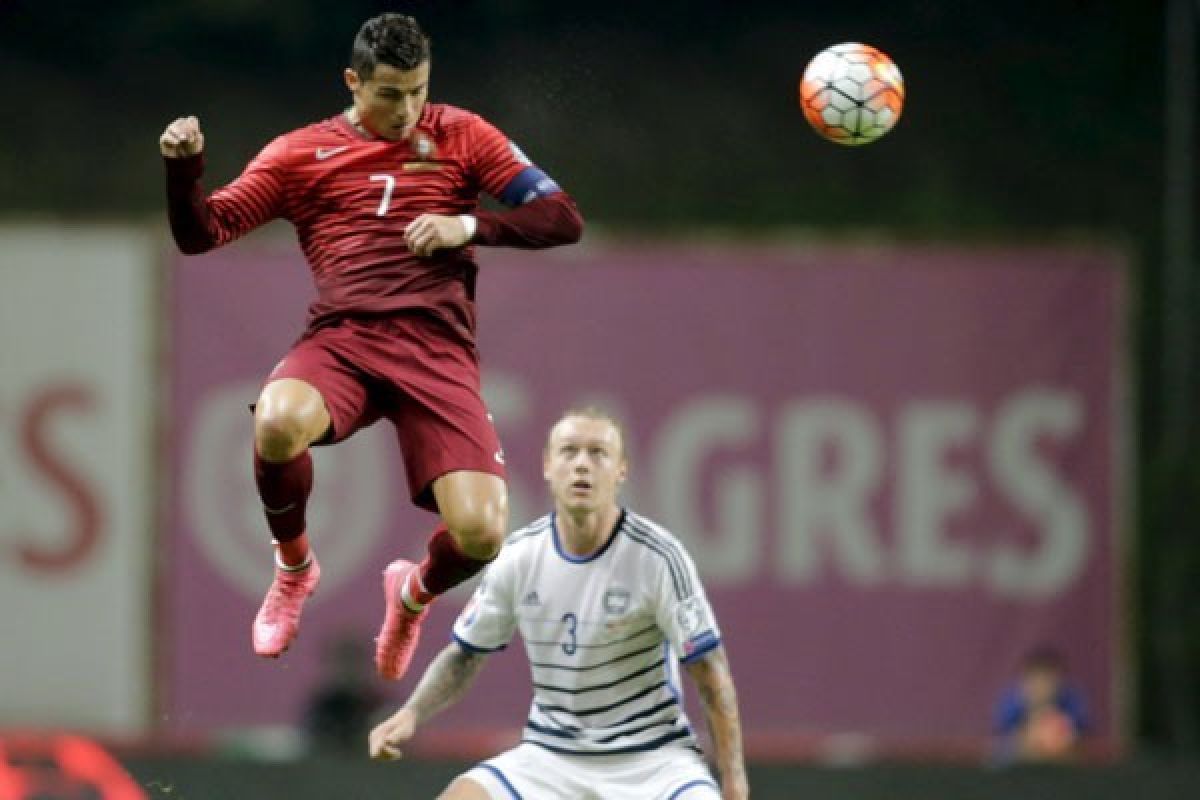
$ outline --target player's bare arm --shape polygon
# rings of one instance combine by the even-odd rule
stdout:
[[[204,147],[204,136],[198,120],[195,116],[178,118],[166,126],[159,140],[161,154],[168,158],[182,158],[191,156],[201,153]]]
[[[411,695],[400,710],[374,728],[369,735],[369,753],[371,758],[379,760],[394,760],[402,757],[402,748],[414,735],[418,726],[436,714],[456,703],[470,688],[487,658],[486,654],[470,652],[453,642],[445,648],[428,667]]]
[[[698,660],[686,665],[687,670],[698,689],[715,751],[714,755],[721,786],[723,800],[742,800],[749,797],[749,788],[744,764],[741,729],[735,689],[724,648],[718,647]]]

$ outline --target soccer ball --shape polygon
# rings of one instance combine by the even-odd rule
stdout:
[[[885,53],[868,45],[857,43],[843,43],[827,48],[814,57],[805,70],[799,85],[799,101],[805,117],[818,134],[831,141],[845,145],[863,145],[876,140],[892,129],[901,115],[905,95],[903,79],[898,68]]]

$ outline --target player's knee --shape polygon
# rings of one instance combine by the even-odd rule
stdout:
[[[505,537],[507,521],[507,509],[501,504],[488,504],[463,513],[449,515],[445,522],[456,542],[465,555],[475,560],[491,560],[499,553]]]
[[[288,461],[296,457],[308,447],[309,443],[304,424],[297,418],[286,415],[261,414],[255,418],[255,444],[258,454],[267,461],[278,462]]]
[[[255,444],[260,456],[269,461],[287,461],[300,454],[314,441],[324,434],[331,422],[322,397],[314,387],[303,381],[285,378],[270,382],[263,390],[255,407]]]

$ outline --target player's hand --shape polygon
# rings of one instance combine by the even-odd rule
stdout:
[[[416,714],[408,709],[401,709],[386,720],[375,727],[369,734],[369,754],[372,759],[387,761],[396,760],[402,757],[402,747],[413,737],[416,727]]]
[[[181,158],[191,156],[202,152],[204,147],[204,136],[200,128],[198,119],[194,116],[177,118],[166,127],[159,140],[161,154],[165,157],[172,158]]]
[[[412,221],[405,229],[405,239],[410,250],[419,257],[429,257],[436,249],[456,248],[467,244],[469,237],[463,221],[457,216],[434,214],[422,214]]]

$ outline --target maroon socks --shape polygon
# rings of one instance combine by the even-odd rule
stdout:
[[[256,451],[254,455],[255,479],[268,524],[273,537],[279,544],[281,561],[287,566],[297,566],[304,563],[308,556],[305,514],[307,502],[313,483],[313,468],[310,453],[306,450],[289,462],[272,462],[264,460]]]
[[[446,526],[442,524],[435,530],[428,543],[428,555],[412,573],[403,589],[403,601],[412,611],[418,611],[435,597],[462,583],[485,568],[491,562],[474,559],[463,553]]]

